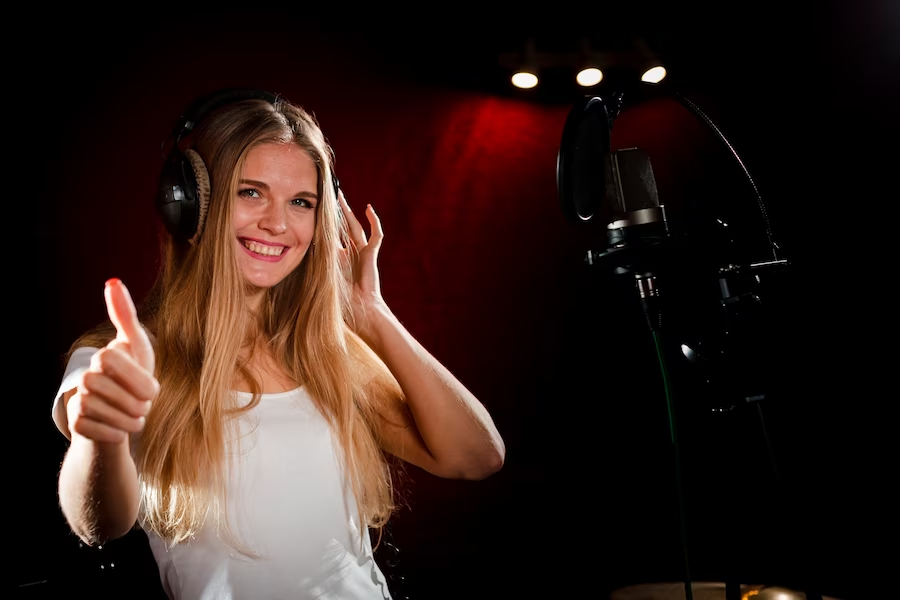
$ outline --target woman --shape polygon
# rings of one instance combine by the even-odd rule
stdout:
[[[382,299],[376,262],[384,231],[371,205],[364,210],[372,233],[369,238],[334,182],[331,151],[313,118],[301,108],[265,94],[228,92],[203,101],[198,115],[184,119],[172,153],[191,171],[180,191],[197,195],[196,225],[172,222],[172,205],[158,202],[166,225],[161,272],[138,316],[127,289],[118,279],[106,283],[105,295],[110,321],[74,342],[54,409],[56,425],[72,440],[59,473],[60,506],[73,531],[90,546],[123,536],[137,523],[146,531],[169,598],[390,598],[385,581],[374,561],[366,527],[380,528],[392,513],[394,499],[386,453],[445,478],[481,479],[497,471],[504,461],[504,444],[486,408],[409,334]],[[161,178],[161,196],[169,196],[172,160]]]

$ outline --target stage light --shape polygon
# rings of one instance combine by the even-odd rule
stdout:
[[[665,78],[667,73],[665,68],[661,66],[655,66],[646,70],[641,77],[642,82],[657,84]]]
[[[538,79],[536,75],[530,72],[524,71],[520,71],[511,76],[511,82],[517,87],[521,89],[527,89],[534,88],[538,83]]]
[[[600,83],[604,75],[599,66],[603,64],[603,57],[594,51],[590,39],[585,37],[581,39],[580,50],[580,58],[575,66],[577,70],[576,81],[581,87],[593,87]]]
[[[584,87],[590,87],[599,84],[603,77],[603,72],[599,69],[594,67],[590,67],[581,70],[576,76],[576,80],[578,84]]]
[[[548,44],[544,42],[539,50],[533,37],[525,40],[521,51],[501,53],[496,59],[516,90],[526,90],[541,86],[540,98],[566,98],[583,93],[577,90],[604,88],[623,91],[642,86],[642,83],[658,84],[668,75],[660,57],[640,38],[631,40],[625,44],[602,40],[598,42],[584,37],[579,42]]]
[[[533,39],[528,39],[525,43],[524,52],[507,63],[507,67],[513,71],[511,81],[514,86],[521,89],[530,89],[535,87],[539,84],[538,74],[540,69],[539,58]]]

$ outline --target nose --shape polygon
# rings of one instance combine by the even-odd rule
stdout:
[[[268,202],[261,215],[259,221],[260,228],[277,234],[284,233],[287,228],[286,224],[287,214],[286,209],[281,203],[275,202]]]

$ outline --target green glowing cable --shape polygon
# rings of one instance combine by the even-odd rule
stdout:
[[[671,388],[659,332],[656,328],[651,328],[659,361],[665,392],[669,420],[671,441],[673,445],[675,462],[676,479],[679,508],[681,537],[685,574],[685,586],[686,600],[693,600],[692,589],[688,557],[687,540],[687,527],[681,464],[680,451],[678,443],[677,430],[675,422]]]

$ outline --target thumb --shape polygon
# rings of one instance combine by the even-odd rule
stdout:
[[[153,375],[155,364],[155,357],[148,335],[139,322],[134,304],[131,295],[123,283],[118,278],[107,280],[104,293],[109,317],[117,331],[117,339],[127,343],[134,359]]]

